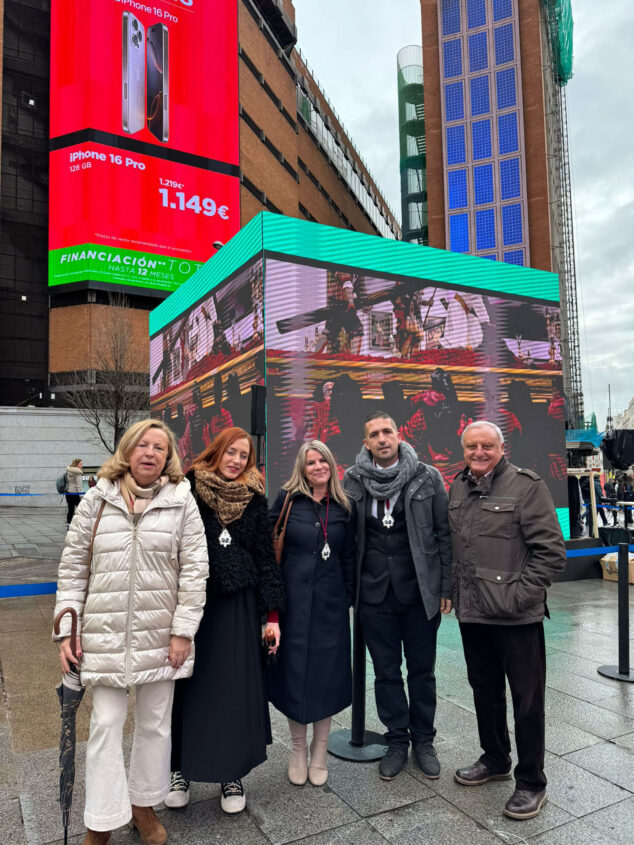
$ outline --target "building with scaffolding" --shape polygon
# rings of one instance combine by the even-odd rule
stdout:
[[[565,86],[572,75],[572,16],[570,0],[421,0],[424,89],[424,124],[429,245],[559,273],[562,310],[561,342],[564,361],[564,383],[570,427],[581,426],[583,418],[575,264]]]

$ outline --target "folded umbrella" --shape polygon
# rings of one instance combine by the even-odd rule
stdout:
[[[84,689],[81,684],[78,664],[68,673],[63,675],[62,681],[56,688],[61,708],[61,729],[59,762],[60,778],[60,804],[64,829],[64,845],[67,845],[70,814],[75,777],[76,719],[77,710],[84,694]],[[77,660],[76,644],[77,622],[77,612],[72,608],[64,608],[56,617],[54,621],[54,631],[57,636],[60,632],[60,622],[63,616],[67,613],[71,615],[71,648],[73,655]]]

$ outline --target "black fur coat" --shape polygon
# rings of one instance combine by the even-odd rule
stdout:
[[[208,602],[219,596],[234,593],[246,588],[256,587],[259,612],[264,615],[273,610],[283,610],[285,593],[280,571],[274,555],[271,525],[268,518],[268,509],[266,497],[256,493],[246,507],[241,517],[226,526],[231,536],[231,544],[226,547],[221,546],[218,539],[223,529],[215,513],[196,493],[194,472],[187,474],[204,524],[209,554],[209,577],[207,583]]]

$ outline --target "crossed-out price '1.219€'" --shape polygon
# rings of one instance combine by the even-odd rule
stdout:
[[[193,195],[188,198],[184,191],[176,191],[170,192],[169,188],[159,188],[158,190],[161,197],[163,207],[175,210],[182,211],[190,210],[197,214],[201,214],[212,217],[216,214],[223,219],[227,220],[229,216],[229,211],[228,206],[224,205],[218,206],[212,198],[208,197],[201,198],[199,195]]]

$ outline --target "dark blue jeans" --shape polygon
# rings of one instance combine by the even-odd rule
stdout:
[[[373,662],[375,674],[375,694],[379,718],[388,729],[385,735],[388,745],[408,747],[409,743],[432,743],[436,732],[434,726],[436,699],[435,661],[437,632],[440,621],[440,612],[429,621],[421,601],[409,606],[400,602],[390,587],[383,601],[378,604],[360,603],[359,610],[364,637]],[[403,651],[406,659],[409,702],[406,696],[401,668]]]

